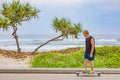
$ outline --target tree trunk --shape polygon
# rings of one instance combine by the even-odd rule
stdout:
[[[52,41],[56,40],[64,35],[61,35],[59,36],[49,40],[43,44],[37,47],[32,53],[33,54],[37,52],[39,48],[40,48],[45,45]]]
[[[21,53],[21,49],[19,45],[18,37],[16,31],[17,31],[17,27],[15,26],[13,26],[13,28],[14,32],[12,34],[14,37],[16,41],[17,46],[17,50],[20,54]]]

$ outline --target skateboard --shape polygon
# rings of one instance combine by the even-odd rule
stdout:
[[[101,72],[94,72],[94,74],[89,74],[89,72],[85,73],[81,72],[76,72],[76,75],[79,77],[97,77],[101,76]]]

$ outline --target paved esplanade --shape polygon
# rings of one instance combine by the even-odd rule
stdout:
[[[120,80],[120,74],[102,74],[101,77],[77,77],[76,74],[0,74],[0,80]]]
[[[79,71],[80,72],[83,70],[79,68],[27,68],[25,69],[0,69],[0,80],[120,80],[120,68],[112,69],[103,68],[101,69],[95,69],[96,72],[100,72],[102,73],[100,77],[77,77],[77,75],[75,73]]]

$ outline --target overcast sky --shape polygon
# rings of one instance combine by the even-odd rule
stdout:
[[[91,34],[104,34],[108,35],[115,34],[113,35],[119,34],[120,36],[120,0],[19,0],[23,3],[28,2],[32,5],[31,6],[35,7],[41,11],[39,14],[39,19],[32,19],[31,21],[27,22],[23,22],[22,26],[19,26],[18,29],[18,34],[56,34],[52,27],[52,22],[55,17],[59,17],[60,18],[64,17],[68,18],[73,22],[78,23],[79,21],[82,25],[83,30],[84,29],[88,29],[89,30]],[[12,30],[11,28],[9,31],[4,31],[4,33],[2,29],[0,31],[0,35],[5,34],[11,34]],[[13,0],[0,0],[0,8],[1,10],[1,5],[3,2],[7,2],[8,3],[12,1]]]

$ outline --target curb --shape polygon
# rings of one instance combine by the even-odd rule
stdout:
[[[25,73],[29,74],[28,73],[30,74],[34,74],[32,73],[37,74],[76,74],[76,72],[79,72],[83,70],[82,68],[22,68],[18,69],[0,69],[0,74],[5,73],[20,73],[27,74]],[[120,68],[95,68],[96,73],[97,72],[101,72],[103,74],[120,74]],[[89,68],[88,70],[90,70]]]

